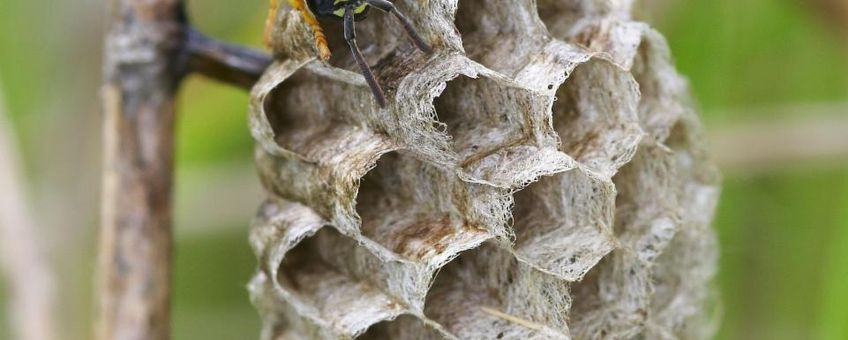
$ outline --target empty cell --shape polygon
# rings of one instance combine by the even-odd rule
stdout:
[[[392,152],[381,157],[376,166],[362,180],[356,200],[356,208],[361,220],[361,231],[363,235],[409,260],[433,265],[444,262],[458,251],[476,246],[491,236],[482,228],[466,220],[456,206],[453,193],[458,182],[453,174],[422,162],[402,152]]]
[[[504,6],[500,1],[480,0],[459,0],[457,12],[455,18],[455,25],[461,36],[464,48],[468,57],[494,70],[508,74],[512,74],[526,62],[528,57],[536,53],[548,39],[545,31],[533,10],[531,1],[523,0],[517,1],[511,6]]]
[[[686,104],[688,97],[686,81],[676,71],[671,63],[671,59],[667,48],[658,33],[649,30],[644,35],[634,57],[633,64],[631,71],[639,85],[641,97],[639,108],[640,120],[644,130],[656,141],[662,141],[668,137],[672,128],[677,121],[691,110]]]
[[[437,276],[427,297],[425,315],[443,326],[448,332],[461,339],[567,339],[566,313],[570,305],[567,283],[522,264],[508,252],[491,244],[486,244],[477,249],[465,252],[442,269]]]
[[[393,318],[404,312],[404,307],[397,299],[386,294],[372,281],[352,276],[336,267],[322,255],[322,247],[328,243],[353,252],[358,246],[356,242],[346,238],[328,228],[324,228],[315,235],[288,252],[279,266],[276,279],[279,285],[288,295],[288,302],[295,306],[299,313],[310,315],[333,328],[342,335],[354,336],[363,332],[374,323]]]
[[[365,333],[356,339],[363,340],[438,340],[445,339],[445,336],[435,328],[437,326],[428,324],[424,321],[414,316],[408,315],[403,315],[394,320],[388,320],[374,325]]]
[[[615,232],[621,246],[593,269],[587,278],[573,286],[574,304],[571,327],[576,336],[587,337],[603,335],[614,337],[631,337],[642,330],[644,322],[650,317],[649,310],[657,277],[651,274],[658,258],[664,252],[678,230],[681,216],[677,214],[688,209],[681,209],[678,198],[683,182],[682,174],[675,167],[674,155],[668,152],[667,148],[654,145],[644,145],[629,164],[623,167],[613,179],[619,191],[616,201],[616,219]],[[697,286],[701,287],[702,282],[696,282]]]
[[[317,63],[311,63],[300,69],[272,90],[264,103],[264,111],[274,133],[277,144],[307,159],[319,159],[323,155],[333,155],[356,149],[352,147],[367,143],[367,139],[377,138],[364,122],[370,121],[373,116],[375,108],[361,105],[362,102],[369,102],[371,94],[367,88],[343,77],[334,76],[331,70]]]
[[[582,27],[580,26],[591,20],[595,20],[618,9],[630,9],[628,4],[631,0],[599,0],[594,1],[576,0],[536,0],[537,6],[538,14],[550,33],[557,38],[566,39]]]
[[[616,243],[613,233],[613,215],[615,207],[615,190],[611,183],[596,179],[579,169],[542,178],[516,194],[514,214],[515,248],[516,255],[536,268],[571,282],[578,281],[594,266],[615,247]]]
[[[578,21],[585,17],[586,12],[598,1],[568,0],[537,0],[537,5],[538,15],[544,23],[551,34],[558,38],[563,38],[567,36],[574,27]]]
[[[350,238],[341,236],[337,232],[318,234],[314,241],[316,254],[338,272],[353,280],[367,282],[376,289],[389,296],[405,309],[419,311],[423,308],[423,301],[433,269],[396,259],[388,259],[374,255],[372,247],[365,247]]]
[[[574,303],[570,316],[572,334],[578,339],[603,339],[607,338],[622,339],[633,338],[642,330],[649,314],[648,307],[650,296],[650,265],[636,258],[631,252],[624,250],[616,250],[589,273],[583,281],[575,284],[572,288]]]
[[[669,233],[665,229],[671,229],[672,233],[676,226],[673,221],[678,220],[678,194],[676,186],[680,184],[680,177],[670,175],[677,173],[674,167],[674,158],[665,147],[654,145],[643,145],[630,163],[622,168],[620,172],[613,179],[619,194],[616,199],[616,234],[628,241],[650,233]],[[665,240],[671,236],[663,236]],[[661,250],[655,245],[656,251]]]
[[[434,102],[437,115],[440,122],[445,124],[447,133],[452,137],[452,146],[459,155],[464,164],[486,156],[498,151],[504,147],[522,143],[531,143],[528,122],[529,111],[538,108],[534,105],[538,98],[526,90],[511,86],[483,76],[476,79],[463,76],[459,77],[447,83],[447,87]]]
[[[673,334],[680,339],[697,338],[702,330],[698,325],[707,324],[721,313],[715,288],[709,285],[716,272],[717,267],[716,238],[709,234],[709,225],[693,222],[683,226],[657,261],[657,265],[653,267],[652,280],[654,289],[651,299],[651,320],[659,326],[652,331]]]
[[[553,106],[553,126],[561,142],[561,150],[594,171],[607,177],[614,175],[617,169],[630,160],[642,136],[642,132],[638,124],[637,110],[639,98],[637,85],[629,74],[606,61],[594,59],[577,67],[569,76],[565,83],[557,90],[556,101]]]
[[[260,264],[260,268],[267,271],[278,266],[278,262],[289,250],[297,245],[303,239],[312,235],[327,224],[325,220],[319,216],[311,209],[303,205],[275,198],[269,198],[262,205],[253,221],[249,236],[250,244]]]

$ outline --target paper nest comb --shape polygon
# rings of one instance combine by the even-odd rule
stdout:
[[[334,55],[329,65],[316,60],[310,31],[296,12],[284,10],[277,15],[272,40],[277,61],[252,91],[250,120],[259,175],[269,195],[253,223],[250,239],[260,264],[248,288],[263,319],[262,339],[692,339],[709,337],[713,328],[713,294],[710,284],[716,265],[716,242],[710,224],[718,193],[718,175],[702,149],[699,122],[688,101],[687,83],[675,72],[663,37],[644,24],[631,20],[628,0],[398,0],[396,4],[438,51],[430,57],[414,49],[395,20],[376,11],[357,26],[359,42],[389,98],[387,109],[379,109],[343,42],[340,26],[325,26]]]

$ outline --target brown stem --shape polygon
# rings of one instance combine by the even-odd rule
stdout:
[[[101,229],[98,264],[98,310],[97,339],[169,339],[170,288],[172,235],[171,220],[171,196],[173,169],[173,137],[176,95],[183,76],[192,71],[245,88],[252,86],[271,61],[270,57],[260,52],[218,42],[204,36],[189,26],[180,0],[112,0],[111,25],[106,39],[104,99],[104,156]]]
[[[171,197],[175,96],[182,77],[179,63],[183,39],[181,4],[178,0],[112,0],[112,22],[106,39],[104,99],[104,158],[98,279],[98,310],[97,339],[169,339],[170,278],[172,237],[171,228]]]
[[[190,70],[220,81],[248,89],[256,83],[263,72],[272,61],[271,57],[263,52],[239,46],[223,43],[208,37],[188,26],[187,33],[187,44],[190,55],[189,60],[189,66]]]

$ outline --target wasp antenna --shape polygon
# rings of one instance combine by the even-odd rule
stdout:
[[[429,45],[417,32],[407,17],[400,12],[391,2],[384,0],[365,0],[368,4],[386,12],[393,14],[401,23],[404,29],[415,45],[422,51],[428,54],[432,54],[433,50]]]
[[[379,105],[384,108],[386,104],[386,99],[383,90],[375,78],[372,71],[366,62],[357,44],[356,39],[354,17],[354,9],[349,6],[345,8],[344,19],[344,33],[345,39],[350,48],[355,60]]]

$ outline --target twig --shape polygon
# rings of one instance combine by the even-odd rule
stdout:
[[[258,52],[214,41],[194,31],[189,25],[181,0],[112,0],[111,23],[106,42],[105,84],[102,92],[105,110],[103,187],[101,207],[102,220],[98,266],[98,323],[96,329],[98,339],[169,339],[169,319],[172,233],[171,222],[172,215],[173,138],[176,94],[183,77],[190,72],[196,72],[243,87],[252,86],[271,59]]]
[[[112,23],[106,46],[106,82],[103,88],[104,111],[104,157],[98,283],[98,309],[97,339],[168,339],[170,328],[169,319],[171,260],[171,194],[175,97],[182,76],[178,62],[182,38],[180,4],[175,0],[155,0],[147,1],[113,0]]]
[[[21,176],[20,161],[15,140],[15,134],[7,118],[0,88],[0,160],[0,222],[0,264],[7,274],[10,284],[10,327],[14,332],[14,339],[31,340],[46,340],[55,339],[55,279],[44,253],[38,242],[40,238],[27,205],[27,198],[22,187],[25,182]]]
[[[192,71],[220,81],[248,89],[256,83],[263,72],[272,63],[272,58],[266,53],[259,51],[220,42],[210,38],[188,26],[187,31],[187,44],[190,55],[189,67]]]

